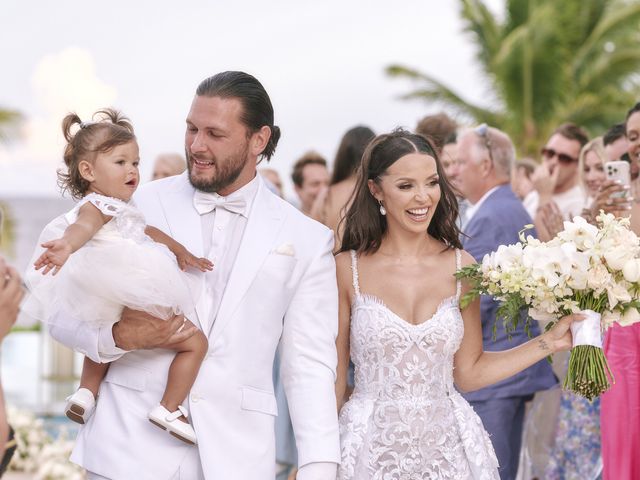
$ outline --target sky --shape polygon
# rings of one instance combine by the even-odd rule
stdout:
[[[459,2],[436,0],[327,0],[323,1],[291,0],[180,1],[112,0],[105,2],[70,0],[46,1],[1,0],[0,57],[2,64],[0,79],[0,106],[21,111],[25,118],[18,139],[7,145],[0,145],[0,196],[33,195],[58,196],[54,172],[60,167],[64,145],[60,125],[65,113],[75,110],[84,120],[100,107],[115,106],[133,121],[141,151],[141,178],[149,179],[154,158],[161,152],[184,152],[185,119],[198,82],[223,70],[243,70],[257,77],[270,95],[282,136],[270,165],[283,175],[287,196],[293,195],[289,177],[292,165],[305,152],[313,149],[332,161],[343,133],[353,126],[364,123],[380,134],[399,126],[413,128],[422,116],[442,110],[440,106],[398,99],[414,85],[406,79],[390,79],[383,71],[388,64],[399,63],[432,74],[472,101],[483,103],[489,92],[474,58],[475,51],[459,17]],[[499,13],[500,0],[487,2]]]

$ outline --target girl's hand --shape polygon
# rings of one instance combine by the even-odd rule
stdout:
[[[584,320],[584,315],[577,313],[563,317],[551,328],[545,333],[539,336],[538,338],[541,348],[549,350],[549,353],[553,353],[561,351],[567,351],[571,349],[573,345],[573,341],[570,327],[573,322],[576,321]]]
[[[60,269],[68,259],[72,252],[72,247],[70,243],[63,238],[46,242],[40,245],[47,250],[38,258],[34,264],[36,270],[39,270],[44,267],[42,274],[45,275],[53,269],[53,275],[56,275]]]
[[[198,258],[192,254],[184,248],[181,248],[176,254],[176,258],[180,269],[184,271],[189,267],[195,268],[203,272],[209,271],[213,269],[213,263],[206,258]]]

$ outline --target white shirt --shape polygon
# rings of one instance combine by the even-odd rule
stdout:
[[[486,192],[475,204],[470,204],[466,210],[463,225],[466,225],[476,213],[487,198],[502,185],[497,185],[491,189]]]
[[[247,184],[224,198],[228,200],[243,198],[246,203],[245,214],[234,213],[220,207],[208,213],[201,215],[203,250],[206,256],[214,265],[213,269],[205,274],[205,284],[207,304],[205,317],[200,320],[202,328],[205,332],[214,322],[224,294],[225,289],[235,262],[247,222],[247,218],[258,190],[258,181],[257,176]]]
[[[565,220],[570,220],[575,216],[581,214],[582,210],[586,205],[587,197],[582,187],[578,184],[567,191],[561,193],[552,195],[552,199],[557,205]],[[533,219],[539,204],[539,195],[537,191],[534,191],[530,203],[530,214]]]

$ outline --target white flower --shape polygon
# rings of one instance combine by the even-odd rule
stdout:
[[[604,258],[611,269],[616,270],[622,270],[625,264],[633,258],[634,252],[631,251],[623,246],[619,246],[607,249],[603,254]]]
[[[614,311],[607,310],[602,313],[602,319],[603,325],[605,329],[610,327],[614,322],[618,322],[619,323],[621,319],[621,314],[618,310]]]
[[[626,262],[622,269],[625,280],[634,283],[640,281],[640,259],[635,258]]]
[[[564,230],[558,234],[558,237],[567,242],[573,243],[581,251],[593,248],[597,240],[597,235],[599,231],[597,227],[588,223],[584,218],[577,216],[579,217],[574,217],[573,222],[564,221]]]
[[[620,303],[627,303],[631,301],[631,296],[628,290],[628,287],[620,282],[612,282],[606,287],[610,309],[614,307]]]
[[[596,294],[602,293],[605,289],[612,281],[612,277],[605,265],[601,263],[597,263],[591,267],[588,271],[587,276],[587,287],[594,290]]]
[[[640,313],[635,307],[629,307],[624,310],[624,312],[618,322],[622,326],[627,326],[631,325],[640,321]]]

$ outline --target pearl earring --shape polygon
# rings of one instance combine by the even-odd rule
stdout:
[[[380,204],[379,210],[381,215],[385,216],[387,212],[386,211],[385,207],[383,206],[382,201],[379,200],[379,206]]]

